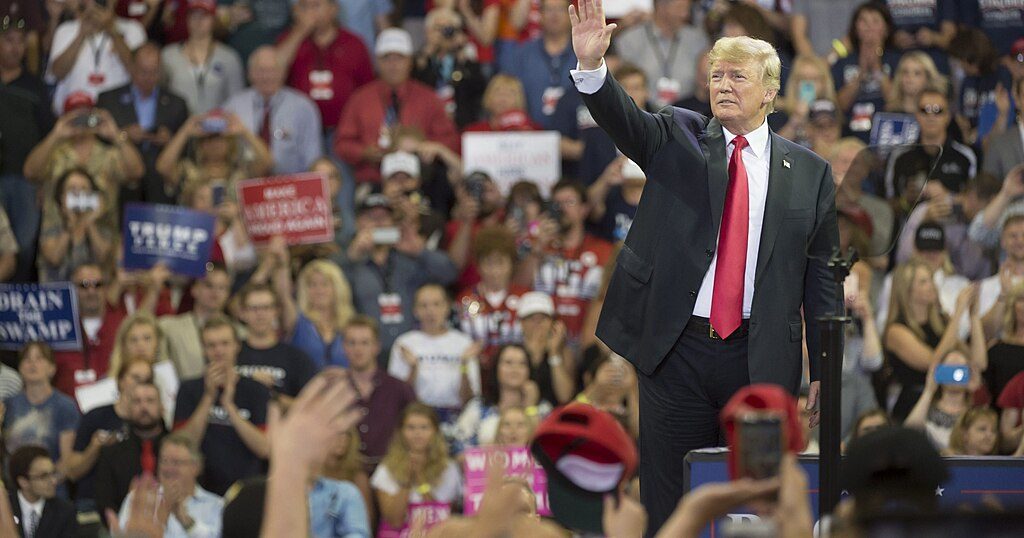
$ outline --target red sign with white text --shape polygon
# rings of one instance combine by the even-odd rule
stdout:
[[[334,230],[329,187],[326,177],[319,173],[303,173],[283,176],[249,179],[238,183],[238,198],[248,233],[255,246],[264,244],[277,235],[283,235],[289,245],[313,244],[334,241]]]

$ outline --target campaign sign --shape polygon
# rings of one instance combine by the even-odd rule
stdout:
[[[900,113],[880,112],[874,115],[872,129],[870,135],[870,145],[884,148],[892,146],[917,143],[920,132],[920,128],[913,115]]]
[[[408,503],[406,523],[401,529],[392,528],[382,517],[377,534],[377,538],[416,538],[411,535],[410,523],[420,516],[424,519],[424,530],[428,530],[435,525],[448,519],[451,514],[451,507],[447,502],[433,502]]]
[[[124,255],[123,264],[125,269],[148,269],[159,263],[164,263],[172,273],[199,278],[205,275],[214,238],[213,233],[215,219],[213,215],[176,206],[138,203],[126,205],[124,216]]]
[[[535,462],[527,447],[523,446],[494,446],[465,449],[464,454],[465,459],[464,468],[465,483],[464,500],[464,514],[471,515],[478,511],[487,483],[487,463],[504,467],[506,476],[518,476],[527,480],[536,497],[538,513],[543,516],[551,515],[547,493],[547,479],[543,467]]]
[[[464,133],[462,140],[463,172],[467,175],[476,171],[482,171],[488,174],[496,183],[503,193],[507,194],[515,183],[524,179],[535,182],[543,195],[547,196],[552,186],[561,178],[561,159],[559,149],[560,134],[555,131],[542,131],[540,132],[528,132]]]
[[[289,245],[313,244],[334,241],[334,229],[329,187],[326,176],[320,173],[302,173],[297,174],[245,180],[238,183],[238,198],[248,233],[254,244],[259,245],[267,243],[273,236],[283,235]]]
[[[29,341],[44,341],[56,350],[81,350],[81,338],[77,300],[71,283],[65,282],[40,284],[0,284],[0,349],[20,349]]]

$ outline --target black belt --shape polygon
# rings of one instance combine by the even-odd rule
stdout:
[[[688,323],[685,329],[686,331],[706,337],[712,340],[724,340],[714,329],[711,325],[710,320],[706,318],[692,315],[689,319]],[[743,319],[740,325],[727,339],[733,339],[746,337],[749,332],[749,319]]]

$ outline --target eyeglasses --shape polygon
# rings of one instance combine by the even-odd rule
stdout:
[[[23,30],[26,24],[24,19],[14,19],[9,15],[5,15],[0,23],[0,32],[4,32],[10,29],[14,29]]]
[[[919,108],[919,112],[926,115],[939,115],[945,113],[945,108],[939,105],[924,105]]]
[[[51,471],[51,472],[34,475],[29,475],[27,476],[29,480],[54,480],[58,478],[58,473],[55,471]]]
[[[83,280],[75,283],[78,288],[83,289],[93,289],[101,287],[105,285],[105,281],[101,280]]]

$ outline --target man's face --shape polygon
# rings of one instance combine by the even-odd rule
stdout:
[[[145,95],[149,95],[158,86],[161,74],[160,55],[159,50],[153,47],[146,47],[137,53],[132,70],[132,80],[134,85]]]
[[[31,463],[27,477],[28,489],[34,498],[49,499],[54,498],[56,494],[57,478],[56,468],[52,460],[46,457],[38,457]]]
[[[274,333],[277,329],[279,310],[276,299],[273,294],[265,291],[256,291],[247,295],[243,305],[242,317],[251,334],[258,336],[264,336]]]
[[[542,33],[546,36],[561,36],[567,34],[571,29],[571,25],[568,14],[568,3],[564,0],[543,0],[541,4],[541,25]]]
[[[132,425],[137,428],[142,429],[150,429],[157,426],[161,420],[161,403],[158,389],[153,385],[136,385],[133,390],[129,402],[129,409]]]
[[[380,79],[386,84],[390,86],[397,86],[408,80],[412,69],[412,57],[393,52],[377,57],[377,66]]]
[[[11,69],[21,65],[26,51],[26,43],[24,31],[17,29],[10,29],[7,31],[0,33],[0,66]]]
[[[270,47],[259,49],[250,57],[248,75],[253,88],[265,97],[273,96],[283,86],[285,73],[278,63],[275,52]]]
[[[84,266],[77,269],[72,276],[72,280],[75,284],[80,313],[84,317],[100,317],[103,313],[105,282],[102,273],[98,267],[92,266]]]
[[[690,17],[691,7],[691,0],[656,0],[655,7],[657,15],[665,17],[674,23],[679,24],[688,21]]]
[[[370,328],[361,326],[352,326],[344,330],[343,346],[351,367],[357,371],[366,371],[373,366],[380,351],[379,341]]]
[[[950,121],[950,113],[947,100],[942,95],[931,93],[926,93],[919,98],[918,103],[918,109],[914,114],[920,126],[922,137],[934,137],[943,135],[945,133]]]
[[[774,98],[775,90],[768,90],[762,82],[760,71],[751,62],[739,63],[720,61],[711,67],[709,88],[712,112],[723,124],[753,120],[764,115],[764,105]]]
[[[236,340],[234,332],[230,327],[224,326],[221,326],[202,331],[202,342],[205,355],[208,363],[212,364],[221,363],[225,363],[233,367],[240,348],[240,343]]]
[[[444,324],[447,315],[450,309],[449,303],[444,291],[436,287],[432,286],[420,290],[416,295],[414,306],[414,315],[420,322],[422,327],[436,327]]]
[[[49,361],[38,346],[32,346],[26,353],[23,359],[19,362],[18,371],[25,383],[34,383],[47,382],[52,378],[56,371],[55,365]]]
[[[219,270],[208,272],[206,277],[196,282],[192,287],[192,296],[197,305],[203,309],[210,312],[218,312],[222,311],[228,299],[230,292],[231,281],[226,272]]]
[[[173,443],[165,443],[161,446],[157,473],[160,484],[165,488],[170,487],[182,486],[185,491],[193,491],[199,472],[199,465],[186,447]]]
[[[589,211],[588,205],[583,202],[578,192],[571,188],[564,188],[559,190],[552,195],[552,201],[561,209],[563,216],[563,225],[580,225],[584,222]]]
[[[1017,220],[1004,227],[1001,237],[1001,246],[1008,258],[1018,263],[1024,262],[1024,221]]]
[[[188,12],[187,21],[187,26],[190,36],[208,36],[213,34],[214,26],[214,16],[201,9],[194,9]]]
[[[317,27],[329,26],[334,24],[336,19],[335,4],[333,1],[323,0],[298,0],[295,4],[295,9],[300,12],[304,12],[319,23]]]

